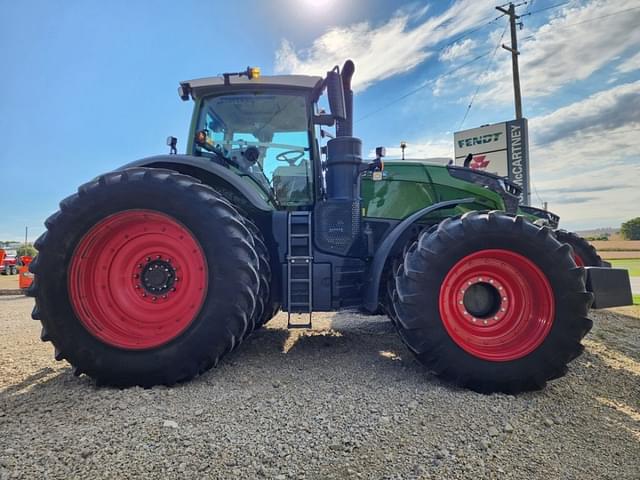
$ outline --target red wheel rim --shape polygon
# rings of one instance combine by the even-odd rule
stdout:
[[[111,215],[98,223],[83,237],[74,251],[69,270],[68,283],[70,300],[77,317],[91,334],[106,344],[125,349],[137,350],[158,347],[177,337],[188,327],[199,312],[207,293],[207,262],[201,247],[189,230],[168,215],[148,210],[128,210]]]
[[[546,277],[534,263],[520,254],[508,250],[492,249],[479,251],[463,258],[449,271],[442,284],[439,297],[439,310],[445,328],[455,343],[467,352],[479,358],[492,361],[508,361],[521,358],[532,352],[544,341],[552,326],[555,313],[555,302],[552,289]],[[469,295],[480,290],[490,292],[487,299],[496,293],[495,302],[489,304],[493,308],[474,312],[469,308]]]

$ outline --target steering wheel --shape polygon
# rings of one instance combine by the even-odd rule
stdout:
[[[290,150],[279,153],[276,157],[276,160],[281,161],[289,162],[289,166],[295,166],[295,162],[302,158],[305,152],[302,150]]]

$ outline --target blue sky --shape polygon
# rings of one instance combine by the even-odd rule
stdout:
[[[236,71],[248,65],[259,65],[264,73],[322,73],[349,57],[356,61],[356,134],[364,140],[366,153],[382,144],[394,155],[401,140],[408,141],[407,157],[452,156],[454,130],[458,130],[472,96],[474,100],[463,128],[512,119],[513,112],[509,53],[497,48],[507,19],[496,19],[495,2],[482,0],[412,1],[263,0],[156,2],[109,1],[56,1],[10,2],[0,1],[0,60],[4,70],[0,78],[0,164],[4,188],[0,188],[0,240],[22,238],[26,224],[33,238],[43,231],[42,221],[57,208],[57,202],[90,178],[135,159],[167,151],[163,141],[169,133],[179,138],[179,149],[185,147],[191,104],[180,100],[175,90],[180,80]],[[640,213],[640,156],[634,142],[640,132],[640,4],[638,0],[571,0],[535,0],[517,9],[527,15],[519,35],[524,114],[531,120],[533,202],[549,201],[550,209],[562,215],[562,225],[571,229],[613,226]],[[400,101],[393,101],[416,89],[413,94]]]

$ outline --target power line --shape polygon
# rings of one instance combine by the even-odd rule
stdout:
[[[425,82],[425,83],[380,107],[364,115],[356,120],[355,124],[375,114],[412,95],[427,87],[430,82]],[[437,80],[443,78],[452,74],[466,66],[471,64],[492,53],[489,51],[477,56],[471,60],[460,65],[434,78],[433,80]]]
[[[544,202],[540,196],[534,183],[532,182],[531,182],[535,193],[538,199],[541,204],[544,204]]]
[[[558,4],[556,4],[546,7],[527,13],[527,15],[534,15],[541,12],[561,7],[570,3],[572,3],[570,1],[566,1]],[[533,2],[534,1],[530,2],[533,3]]]
[[[608,14],[585,20],[578,22],[565,25],[558,26],[554,26],[555,29],[558,30],[596,21],[602,19],[607,18],[624,13],[628,12],[628,11],[640,9],[640,6],[636,7],[633,7]],[[528,35],[530,36],[523,37],[522,40],[533,38],[535,38],[535,35]]]
[[[516,8],[520,6],[525,5],[529,3],[533,3],[533,0],[530,1],[532,2],[524,1],[514,5]],[[498,6],[500,7],[504,7],[509,6],[511,2],[508,2],[506,3]]]
[[[498,20],[504,16],[504,14],[502,14],[477,27],[472,29],[457,37],[447,43],[438,49],[437,52],[440,52],[444,50],[448,47],[454,44],[460,40],[466,38],[474,33],[479,31],[494,23]]]
[[[355,124],[369,117],[418,92],[428,86],[428,82],[416,88],[355,120]],[[496,21],[505,15],[500,15],[468,32],[458,37],[441,47],[438,51],[441,51],[460,40]],[[489,51],[475,57],[471,60],[456,67],[434,78],[434,80],[441,79],[454,73],[462,68],[474,63],[484,57],[493,53]],[[640,8],[640,6],[633,7],[606,15],[571,24],[555,28],[565,28],[590,22],[616,15]],[[525,15],[531,15],[563,6],[570,3],[570,0],[526,13]],[[536,35],[531,35],[520,39],[523,40],[532,38]],[[470,104],[470,106],[477,94],[477,89]],[[467,110],[463,123],[464,123],[468,114]],[[523,5],[528,2],[523,2],[517,5]],[[533,0],[528,3],[533,5]],[[493,50],[494,56],[497,50]]]
[[[529,11],[530,9],[533,5],[535,1],[536,0],[532,0],[527,4],[527,8],[524,15],[528,15],[530,14]]]
[[[494,23],[506,14],[502,14],[495,17],[491,18],[468,31],[463,34],[456,37],[440,47],[434,52],[438,53],[443,51],[448,47],[465,38],[481,30]],[[427,86],[428,82],[422,85],[373,111],[372,111],[357,119],[355,123],[363,120],[378,112],[387,108],[395,103],[416,93]],[[461,68],[466,66],[490,54],[492,52],[487,52],[476,57],[470,61],[460,65],[449,71],[441,75],[437,76],[434,80],[440,79],[453,73]],[[526,1],[521,4],[526,4]]]
[[[507,29],[507,24],[505,27],[494,49],[486,68],[485,67],[485,72],[489,71],[492,65],[495,58],[496,53],[500,46],[505,34]],[[464,123],[468,115],[481,86],[479,83],[468,105],[463,118],[458,129],[461,130]]]

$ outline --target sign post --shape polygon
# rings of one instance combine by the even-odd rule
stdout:
[[[455,165],[462,165],[469,154],[473,156],[469,164],[470,168],[484,171],[508,178],[522,188],[520,203],[524,205],[530,205],[530,189],[528,131],[527,119],[524,118],[485,126],[454,133],[455,153]]]

